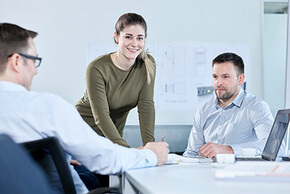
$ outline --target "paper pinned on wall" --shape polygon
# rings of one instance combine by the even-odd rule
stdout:
[[[204,95],[198,95],[198,88],[205,89],[212,86],[212,72],[211,61],[219,54],[226,52],[234,52],[238,54],[243,58],[244,62],[247,66],[246,71],[250,71],[251,66],[249,59],[250,48],[248,44],[236,43],[192,43],[188,42],[184,43],[150,43],[146,44],[146,49],[155,59],[157,65],[156,70],[155,97],[155,104],[156,110],[196,110],[201,103],[213,96],[213,92],[202,93]],[[112,52],[114,52],[118,49],[115,43],[88,43],[86,51],[86,64],[87,64],[99,56]],[[251,83],[248,77],[246,82]]]

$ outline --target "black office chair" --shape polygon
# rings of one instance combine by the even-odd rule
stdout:
[[[50,194],[54,193],[50,187],[48,181],[45,176],[41,168],[35,163],[31,157],[23,147],[17,144],[8,136],[2,134],[0,137],[0,194],[13,194],[17,193],[26,194]]]
[[[63,151],[56,137],[50,137],[34,141],[22,143],[29,152],[30,152],[32,156],[40,165],[45,171],[52,187],[62,193],[69,194],[75,194],[76,192],[70,170]],[[107,187],[103,188],[100,188],[90,191],[89,194],[118,193],[120,189],[111,187]]]

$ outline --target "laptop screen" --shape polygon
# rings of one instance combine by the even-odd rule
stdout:
[[[268,160],[275,160],[282,142],[285,134],[287,130],[288,125],[290,118],[290,109],[287,109],[283,110],[279,110],[277,113],[276,117],[269,135],[265,146],[263,151],[262,158]]]

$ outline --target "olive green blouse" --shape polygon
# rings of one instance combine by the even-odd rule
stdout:
[[[129,111],[138,105],[139,120],[142,139],[144,145],[148,142],[155,141],[154,136],[155,112],[153,97],[154,91],[155,72],[150,84],[147,83],[147,77],[145,65],[143,61],[137,60],[129,70],[123,70],[115,66],[111,58],[110,53],[99,57],[89,64],[86,71],[86,90],[83,97],[76,103],[76,107],[82,117],[99,135],[103,136],[120,145],[130,147],[122,137],[124,128]],[[151,61],[155,62],[152,56],[148,55],[148,56]]]

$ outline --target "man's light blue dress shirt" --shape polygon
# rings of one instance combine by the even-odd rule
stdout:
[[[239,93],[231,103],[224,109],[218,104],[218,100],[215,96],[203,104],[198,110],[194,118],[193,127],[189,136],[188,145],[186,151],[184,152],[184,156],[189,157],[194,155],[198,155],[199,148],[207,142],[211,142],[223,145],[228,145],[232,147],[236,155],[241,155],[241,148],[256,148],[259,154],[262,152],[273,123],[273,117],[267,104],[256,96],[249,94],[241,88]]]
[[[90,170],[102,174],[115,174],[122,173],[129,169],[154,166],[157,164],[157,156],[150,150],[139,150],[132,148],[126,148],[113,143],[109,140],[98,135],[83,120],[74,106],[68,103],[58,96],[51,94],[28,91],[22,86],[10,82],[0,81],[0,133],[4,133],[9,135],[18,143],[30,141],[52,136],[57,137],[66,154],[68,160],[72,157],[86,166]],[[77,193],[86,193],[88,192],[85,186],[72,166],[70,166]]]

